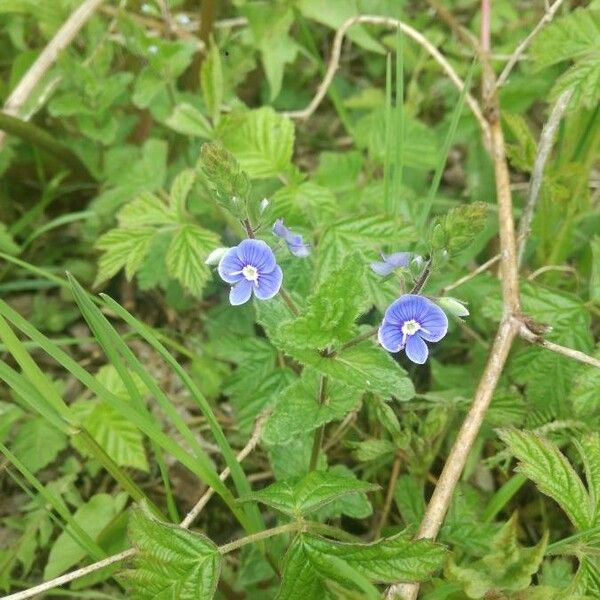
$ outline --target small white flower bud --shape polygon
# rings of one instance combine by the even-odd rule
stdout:
[[[259,209],[260,214],[263,214],[267,208],[269,204],[269,200],[267,198],[263,198],[260,204]]]
[[[438,297],[437,300],[438,305],[444,310],[454,316],[459,317],[464,317],[469,316],[469,312],[464,303],[453,297]]]
[[[217,265],[220,261],[223,256],[229,249],[228,247],[219,247],[212,251],[204,261],[206,265],[212,266]]]

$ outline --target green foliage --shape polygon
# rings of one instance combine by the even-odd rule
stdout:
[[[444,556],[444,549],[440,546],[424,540],[414,541],[403,535],[383,539],[373,544],[358,544],[336,543],[310,535],[303,535],[297,537],[287,554],[284,566],[282,585],[277,597],[289,599],[303,598],[312,599],[329,597],[329,581],[337,582],[346,590],[358,590],[363,598],[380,598],[379,594],[371,582],[378,583],[391,583],[395,581],[417,581],[425,579],[434,571],[440,567]]]
[[[500,436],[520,462],[518,471],[535,482],[539,489],[557,502],[569,517],[573,524],[579,529],[584,529],[591,526],[594,522],[596,508],[592,505],[585,486],[568,460],[556,445],[550,441],[531,432],[509,429],[500,431]]]
[[[298,481],[279,481],[257,492],[252,493],[240,499],[242,501],[255,501],[265,504],[293,517],[299,518],[318,510],[340,498],[358,493],[376,490],[377,486],[359,480],[355,478],[322,471],[312,471]]]
[[[450,560],[446,567],[446,574],[450,581],[454,581],[459,584],[469,598],[486,598],[490,594],[505,594],[509,592],[517,592],[528,588],[532,577],[539,569],[547,545],[548,537],[547,531],[538,544],[528,548],[523,547],[518,543],[517,518],[515,514],[493,538],[489,553],[470,567],[462,567]]]
[[[484,228],[487,218],[487,206],[483,203],[479,202],[471,204],[464,205],[451,209],[444,218],[437,221],[434,225],[431,232],[431,244],[434,251],[447,250],[450,255],[455,255],[467,249],[472,243],[474,239]]]
[[[323,280],[312,295],[306,300],[306,308],[299,317],[281,328],[280,335],[288,339],[292,345],[301,348],[316,348],[320,350],[348,341],[355,330],[354,322],[361,312],[364,302],[364,285],[363,281],[365,266],[359,255],[355,254],[345,259],[336,271]]]
[[[78,508],[73,515],[74,521],[86,531],[92,539],[98,540],[103,532],[124,508],[127,497],[124,493],[117,496],[105,494],[96,494]],[[51,548],[44,571],[44,579],[51,579],[63,573],[75,565],[86,556],[86,551],[80,545],[74,537],[74,531],[72,525],[68,525],[54,542]]]
[[[295,133],[293,122],[285,117],[278,115],[272,108],[264,107],[250,111],[235,111],[224,116],[220,121],[217,133],[225,148],[235,156],[243,170],[252,178],[261,178],[276,177],[285,173],[290,169]]]
[[[570,102],[571,109],[583,106],[593,107],[600,93],[600,15],[600,11],[581,8],[556,20],[541,32],[533,44],[532,49],[536,61],[540,67],[545,67],[568,60],[575,62],[556,82],[552,90],[552,96],[556,97],[566,90],[573,90]]]
[[[155,269],[156,264],[164,264],[164,273],[179,282],[186,291],[199,297],[211,273],[204,260],[218,244],[217,236],[210,231],[192,222],[186,208],[186,201],[194,182],[194,171],[187,170],[181,172],[174,180],[168,202],[151,193],[143,193],[123,207],[118,214],[118,227],[107,232],[98,239],[96,247],[104,252],[99,262],[99,270],[96,280],[96,285],[113,276],[123,268],[129,280],[140,271],[147,273],[149,269]],[[159,283],[161,279],[151,280],[146,274],[145,281]],[[155,252],[157,248],[165,252]],[[166,239],[170,240],[166,247]]]
[[[123,577],[128,589],[128,597],[139,599],[155,599],[163,597],[177,598],[181,600],[204,599],[210,600],[214,595],[218,581],[221,567],[221,559],[218,549],[207,537],[189,532],[177,526],[159,522],[147,516],[140,510],[131,512],[129,530],[130,538],[137,550],[133,563],[134,568],[124,572]]]

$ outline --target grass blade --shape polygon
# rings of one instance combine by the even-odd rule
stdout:
[[[418,229],[422,229],[426,224],[434,199],[439,187],[451,145],[457,130],[458,124],[464,105],[465,99],[469,89],[475,67],[475,61],[473,61],[467,75],[463,89],[451,117],[451,121],[443,146],[438,163],[436,167],[431,185],[424,205],[420,212],[417,225]]]

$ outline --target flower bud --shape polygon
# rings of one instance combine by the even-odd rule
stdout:
[[[439,306],[445,311],[456,317],[464,317],[469,316],[469,312],[464,303],[453,297],[439,297],[436,301]]]
[[[206,265],[213,266],[218,264],[223,256],[230,248],[224,247],[219,247],[212,251],[204,261]]]

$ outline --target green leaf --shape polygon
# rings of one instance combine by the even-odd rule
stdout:
[[[411,582],[427,580],[437,570],[441,568],[447,551],[443,546],[427,540],[416,540],[405,534],[399,534],[392,537],[384,538],[369,544],[347,543],[334,542],[317,537],[310,537],[308,542],[312,548],[321,553],[335,556],[347,562],[350,566],[373,582],[387,584],[398,582]]]
[[[185,169],[178,174],[173,181],[170,190],[170,201],[171,209],[177,216],[180,222],[185,222],[186,212],[186,202],[192,188],[196,180],[196,171],[192,169]]]
[[[218,245],[219,240],[214,233],[195,225],[185,225],[176,232],[171,241],[165,258],[168,273],[178,280],[186,290],[195,295],[200,295],[206,282],[210,276],[210,270],[204,262],[205,257]]]
[[[276,600],[319,600],[330,597],[327,591],[327,580],[335,581],[352,590],[360,590],[365,599],[379,600],[380,596],[376,588],[364,577],[339,558],[324,553],[312,548],[310,544],[312,537],[301,535],[296,538],[286,555],[283,571],[281,586]]]
[[[325,4],[320,0],[300,0],[297,4],[299,9],[305,17],[327,26],[335,30],[339,29],[345,21],[360,14],[359,3],[354,1],[342,0],[328,0]],[[381,53],[384,51],[384,47],[370,35],[362,25],[356,25],[349,29],[347,34],[348,38],[367,50]]]
[[[277,600],[319,600],[330,597],[327,591],[329,587],[328,582],[333,581],[343,586],[347,591],[361,590],[360,598],[380,597],[370,583],[392,583],[400,581],[412,582],[427,580],[433,572],[441,568],[445,553],[444,547],[425,540],[413,540],[403,534],[389,538],[385,538],[372,544],[351,544],[335,542],[311,535],[298,536],[286,556],[281,587]],[[351,597],[345,594],[341,597]]]
[[[94,540],[98,540],[102,532],[121,511],[126,503],[127,496],[124,492],[116,496],[102,493],[92,496],[89,501],[79,507],[73,516],[74,521]],[[73,532],[72,526],[68,525],[65,531],[61,533],[52,546],[44,571],[44,579],[51,579],[63,573],[83,559],[87,553],[72,536]]]
[[[131,279],[141,265],[148,251],[151,242],[154,236],[154,230],[149,228],[135,228],[120,229],[116,228],[109,231],[97,240],[96,247],[104,252],[99,261],[98,272],[95,283],[97,285],[115,275],[121,268],[125,268],[126,278]]]
[[[351,217],[340,220],[328,226],[323,232],[317,257],[320,278],[324,278],[331,273],[336,271],[346,255],[352,254],[358,249],[364,252],[368,250],[379,252],[388,244],[400,249],[414,238],[414,232],[400,220],[381,215],[377,216],[369,216]]]
[[[223,95],[223,76],[220,51],[213,39],[211,39],[209,49],[203,61],[200,74],[201,90],[204,102],[211,117],[214,124],[218,123],[220,114]]]
[[[567,90],[571,90],[571,97],[569,101],[569,109],[572,110],[579,107],[594,108],[600,95],[600,48],[597,52],[590,56],[577,62],[557,80],[551,91],[550,95],[553,100]]]
[[[211,139],[213,135],[212,127],[204,115],[196,108],[190,104],[186,103],[181,103],[176,106],[171,114],[165,121],[166,125],[175,131],[182,134],[205,139]]]
[[[223,117],[218,127],[218,135],[224,145],[238,160],[242,168],[251,178],[262,178],[275,177],[285,172],[290,168],[294,142],[294,126],[291,120],[278,114],[269,107],[263,107],[259,109],[248,111],[235,111]]]
[[[176,222],[173,213],[165,202],[157,196],[149,192],[142,192],[139,196],[124,206],[119,212],[117,216],[120,227],[125,228],[131,228],[135,229],[148,226],[162,226]]]
[[[594,301],[596,304],[600,304],[600,236],[596,235],[590,242],[590,245],[592,257],[589,290],[590,299]]]
[[[507,445],[511,453],[517,457],[520,462],[517,470],[535,483],[541,492],[549,496],[559,504],[574,525],[579,529],[584,529],[590,527],[594,520],[594,510],[590,504],[590,499],[583,483],[568,460],[554,443],[530,431],[520,431],[513,429],[504,429],[499,431],[499,436]]]
[[[131,512],[129,531],[131,539],[138,551],[133,561],[133,568],[124,573],[124,579],[128,588],[128,597],[137,600],[156,600],[170,598],[180,600],[209,600],[213,598],[220,575],[221,560],[218,548],[207,537],[187,531],[178,526],[160,522],[146,516],[139,509]]]
[[[298,52],[299,45],[288,34],[290,28],[294,21],[294,13],[290,6],[283,5],[274,5],[270,3],[261,1],[245,4],[241,9],[242,14],[247,17],[249,25],[254,41],[261,54],[261,59],[270,90],[270,102],[280,94],[285,65],[294,61]]]
[[[576,416],[583,419],[600,416],[600,407],[597,400],[600,396],[600,370],[594,367],[586,365],[579,365],[574,378],[573,384],[570,388],[569,393],[570,401]],[[600,347],[598,347],[593,354],[594,357],[600,358]]]
[[[35,417],[22,424],[13,441],[11,448],[14,453],[31,472],[35,473],[52,463],[60,452],[67,446],[67,438],[65,434],[57,429],[45,419],[41,417]]]
[[[311,348],[324,349],[349,340],[355,331],[354,321],[360,315],[364,300],[364,277],[365,265],[359,254],[354,254],[349,257],[319,285],[315,292],[307,299],[306,307],[298,318],[282,327],[281,335],[289,339],[289,343],[300,348]]]
[[[0,222],[0,251],[10,255],[17,255],[20,253],[20,249],[19,245],[15,242],[13,237],[8,230],[6,225]]]
[[[600,51],[600,11],[580,8],[562,17],[556,19],[541,31],[539,35],[534,39],[531,49],[536,62],[542,67],[548,66],[565,60],[580,58],[588,53]]]
[[[531,172],[537,153],[537,144],[525,119],[520,115],[503,112],[503,118],[516,140],[516,143],[507,143],[506,148],[507,154],[512,164],[519,169],[526,172]]]
[[[451,559],[445,568],[445,574],[448,579],[459,584],[469,598],[482,598],[490,591],[514,592],[526,589],[530,584],[532,576],[538,571],[544,556],[548,539],[547,531],[536,546],[528,548],[520,546],[517,539],[517,521],[516,513],[512,517],[495,536],[491,544],[491,552],[482,559],[474,563],[469,567],[460,567]]]
[[[458,206],[452,209],[442,218],[437,220],[433,227],[431,235],[431,244],[434,250],[447,250],[452,256],[467,249],[484,229],[488,216],[488,207],[483,201]]]
[[[593,525],[597,525],[600,520],[600,435],[597,431],[584,436],[580,439],[574,439],[573,442],[579,453],[584,464],[586,479],[588,485],[591,507],[593,514]]]
[[[378,490],[379,486],[367,483],[352,477],[342,476],[330,472],[320,471],[312,471],[298,481],[287,480],[274,483],[259,491],[251,493],[241,498],[243,502],[254,501],[262,503],[294,517],[299,517],[309,514],[342,497],[363,492]]]
[[[318,400],[320,389],[320,379],[315,372],[304,372],[299,380],[293,383],[281,393],[264,427],[263,438],[265,442],[271,445],[287,443],[296,436],[311,431],[328,422],[341,419],[350,411],[357,408],[361,392],[339,382],[329,382],[326,386],[326,402],[321,404]]]

